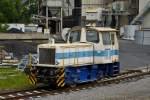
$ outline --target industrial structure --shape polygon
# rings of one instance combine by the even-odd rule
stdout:
[[[125,32],[123,34],[124,35],[126,39],[134,40],[135,38],[135,34],[141,27],[143,31],[144,30],[148,31],[150,27],[149,21],[149,6],[150,8],[149,0],[143,0],[145,1],[139,0],[39,0],[38,12],[38,16],[37,16],[40,27],[41,26],[46,29],[48,29],[47,33],[55,34],[57,33],[61,33],[63,28],[71,28],[75,26],[97,26],[110,27],[115,28],[119,30],[121,26]],[[122,35],[122,30],[121,32],[120,36],[121,35]]]
[[[60,32],[60,31],[62,28],[62,9],[63,3],[59,0],[39,0],[39,3],[38,16],[40,18],[39,23],[40,21],[41,25],[46,25],[44,26],[47,30],[48,28],[52,34],[53,33]]]
[[[80,25],[84,26],[90,24],[94,24],[98,26],[108,26],[116,28],[120,28],[119,27],[130,23],[137,14],[138,14],[139,0],[39,0],[39,11],[38,16],[40,19],[40,23],[41,23],[46,26],[44,27],[47,28],[49,26],[51,33],[56,33],[61,31],[63,27],[71,27],[75,26]]]
[[[150,15],[150,0],[143,0],[145,1],[140,1],[139,6],[139,12],[138,16],[136,16],[132,22],[131,23],[131,24],[136,25],[140,25],[141,27],[141,29],[137,30],[136,31],[135,38],[135,42],[138,44],[146,45],[150,45],[150,21],[149,23]]]
[[[130,23],[134,25],[135,24],[141,24],[141,27],[144,28],[150,28],[150,24],[148,20],[149,20],[150,16],[150,9],[149,11],[150,7],[150,0],[143,0],[145,1],[140,1],[139,6],[139,12],[138,16],[136,16],[132,22]]]
[[[40,24],[51,31],[49,32],[53,34],[56,33],[60,33],[63,27],[67,27],[80,25],[80,11],[82,10],[78,8],[81,8],[81,1],[75,0],[39,0],[38,15],[37,17],[39,18],[39,24]]]
[[[138,13],[138,7],[139,1],[137,0],[82,0],[82,16],[86,23],[87,24],[88,22],[92,22],[99,26],[107,26],[117,28],[121,27],[121,26],[129,24]]]

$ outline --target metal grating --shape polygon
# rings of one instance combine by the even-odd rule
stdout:
[[[40,48],[39,51],[39,64],[46,64],[55,65],[55,49],[51,48],[50,49],[46,48]]]

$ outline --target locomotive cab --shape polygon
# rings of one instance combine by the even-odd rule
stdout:
[[[77,84],[96,80],[100,79],[104,77],[110,77],[115,76],[120,73],[118,72],[120,71],[119,64],[119,53],[118,42],[115,29],[108,28],[94,27],[83,28],[79,27],[75,27],[70,30],[66,36],[66,42],[68,43],[56,43],[50,44],[50,43],[38,45],[38,47],[37,51],[39,56],[38,61],[39,61],[37,65],[35,66],[36,68],[36,73],[37,83],[42,83],[51,84],[55,85],[59,87],[62,87],[66,85]]]
[[[117,53],[118,53],[118,48],[119,50],[117,36],[116,34],[117,30],[110,28],[95,27],[87,28],[82,28],[78,27],[73,29],[67,34],[67,43],[72,43],[70,44],[77,43],[91,43],[93,45],[94,49],[93,52],[94,50],[98,51],[93,53],[95,53],[95,56],[99,54],[101,50],[102,51],[107,51],[103,54],[105,54],[105,58],[104,56],[103,60],[99,58],[93,57],[95,58],[94,60],[95,62],[93,63],[106,63],[117,62],[119,59],[118,55],[114,57],[113,58],[112,54]]]

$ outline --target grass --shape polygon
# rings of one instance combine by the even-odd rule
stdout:
[[[17,90],[24,89],[32,87],[32,85],[30,85],[27,77],[25,74],[25,73],[19,71],[15,68],[0,68],[0,90],[6,90],[4,89],[11,90]]]

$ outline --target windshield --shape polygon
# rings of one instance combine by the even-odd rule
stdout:
[[[86,33],[86,38],[88,42],[98,43],[99,41],[99,35],[97,31],[92,30],[88,30]]]
[[[81,33],[80,31],[73,31],[70,33],[69,42],[71,43],[75,42],[79,42],[80,41],[80,37]]]

